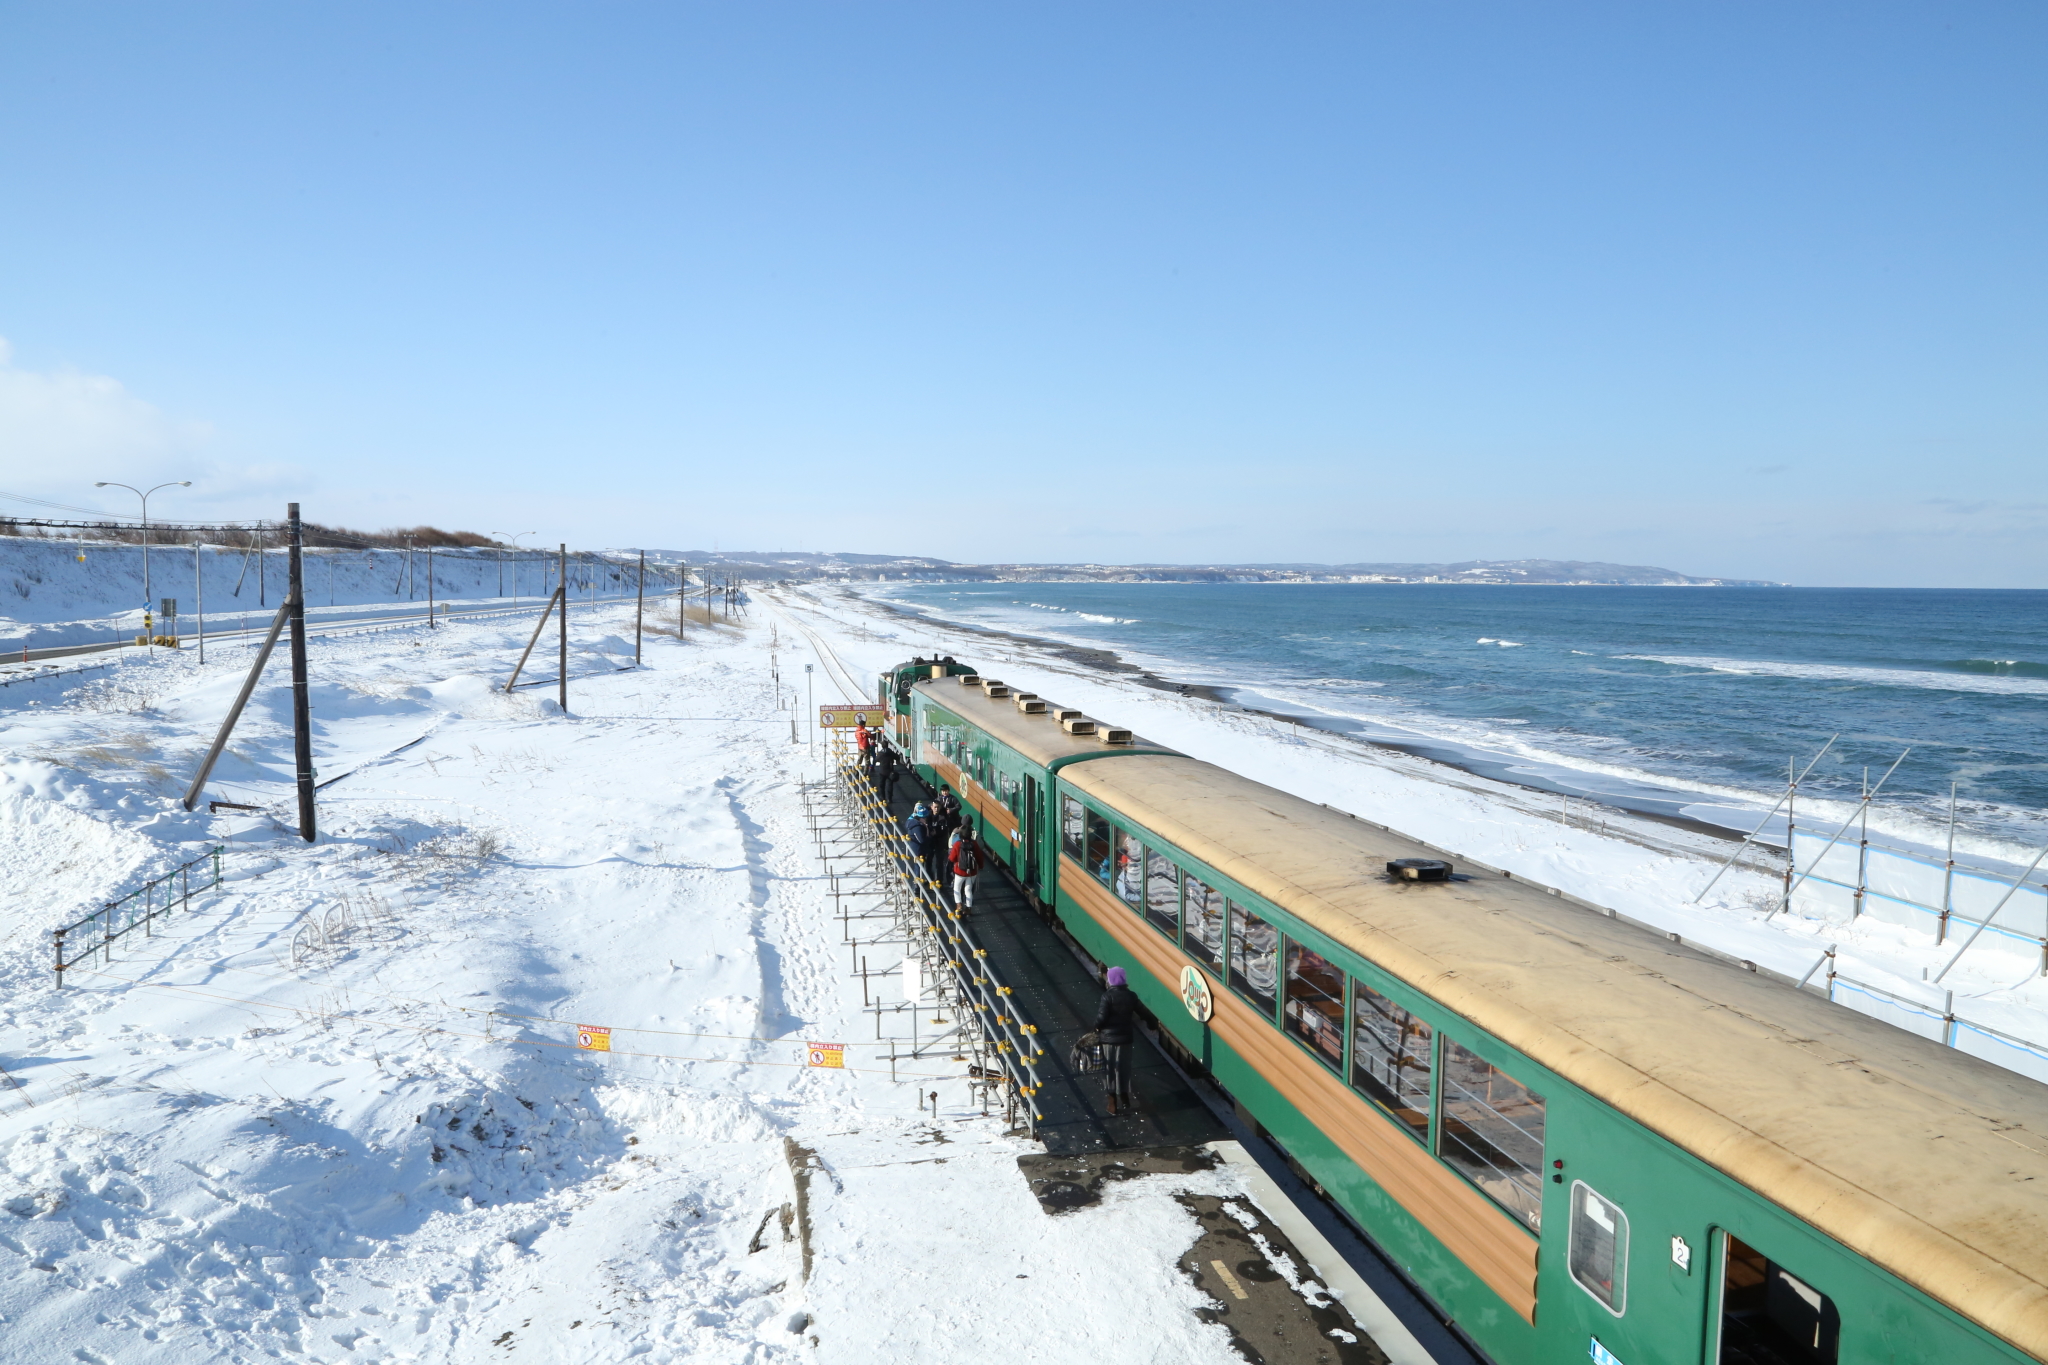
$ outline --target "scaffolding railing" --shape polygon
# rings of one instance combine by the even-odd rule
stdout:
[[[985,1102],[999,1089],[1007,1120],[1022,1123],[1034,1136],[1040,1120],[1041,1063],[1045,1053],[1037,1028],[1017,1005],[1013,987],[1003,980],[969,925],[910,847],[907,836],[840,731],[832,731],[828,743],[828,779],[804,789],[805,802],[821,859],[830,867],[835,896],[869,894],[880,897],[894,935],[918,966],[918,978],[931,986],[941,1007],[952,1009],[973,1026],[959,1035],[970,1060],[969,1079],[980,1087]],[[856,974],[867,976],[855,945]]]

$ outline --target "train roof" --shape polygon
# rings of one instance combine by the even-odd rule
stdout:
[[[2048,1359],[2048,1087],[1525,885],[1496,876],[1439,884],[1396,883],[1382,874],[1388,858],[1441,856],[1407,839],[1192,758],[1140,756],[1067,768],[1061,778],[1143,825],[1665,1138],[2018,1347]]]
[[[963,685],[963,681],[977,683],[982,680],[969,674],[917,683],[913,689],[992,735],[1040,767],[1049,767],[1058,760],[1112,754],[1173,754],[1177,752],[1134,735],[1130,743],[1112,745],[1095,736],[1078,736],[1067,733],[1048,713],[1027,715],[1018,710],[1012,698],[989,698],[979,686]]]

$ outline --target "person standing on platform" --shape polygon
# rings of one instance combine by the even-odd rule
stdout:
[[[952,844],[949,859],[952,875],[953,898],[956,909],[963,913],[970,912],[973,907],[976,884],[985,864],[985,858],[974,836],[964,829],[958,831]]]
[[[915,805],[912,813],[905,821],[904,828],[911,854],[929,874],[932,857],[932,850],[936,843],[931,818],[924,803],[920,802]]]
[[[879,754],[877,765],[877,785],[885,806],[891,797],[898,760],[897,751],[884,739],[878,744]]]
[[[932,860],[930,870],[935,880],[943,880],[945,859],[951,844],[952,835],[960,826],[960,806],[957,798],[951,790],[942,786],[933,801],[932,821],[934,837],[932,845]]]
[[[1125,968],[1111,965],[1105,975],[1106,988],[1098,1007],[1095,1028],[1104,1059],[1104,1083],[1108,1112],[1113,1116],[1129,1108],[1131,1099],[1130,1074],[1130,1050],[1133,1045],[1137,998],[1128,986]]]

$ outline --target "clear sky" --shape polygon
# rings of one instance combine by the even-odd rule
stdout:
[[[1813,583],[2048,587],[2048,290],[2044,290],[2048,9],[2035,0],[1962,3],[940,3],[6,3],[0,22],[0,490],[122,511],[93,480],[194,479],[152,503],[165,516],[276,516],[294,498],[317,520],[371,526],[428,522],[600,546],[833,549],[1009,560],[1208,562],[1588,558]]]

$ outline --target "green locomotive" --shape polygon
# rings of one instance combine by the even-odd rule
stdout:
[[[1385,828],[1307,802],[1012,689],[947,659],[905,663],[882,677],[898,741],[926,778],[954,788],[990,850],[1098,961],[1123,965],[1170,1047],[1217,1082],[1481,1352],[1506,1365],[1595,1361],[1629,1365],[1954,1365],[2048,1359],[2048,1088],[1495,872],[1456,877],[1436,852]]]

